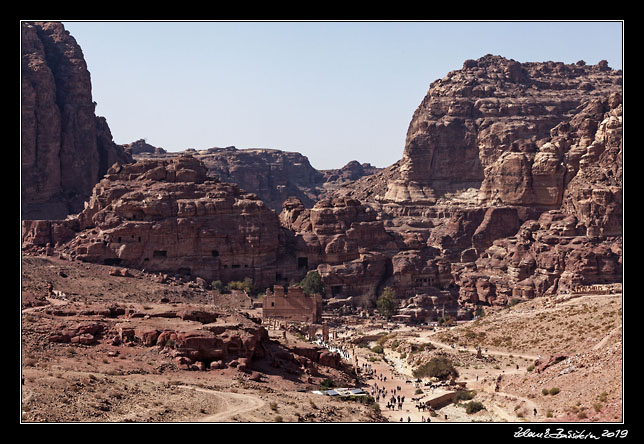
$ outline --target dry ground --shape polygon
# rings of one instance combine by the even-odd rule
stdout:
[[[120,317],[113,319],[87,313],[91,310],[113,304],[144,314],[186,308],[215,309],[238,317],[240,301],[231,296],[220,298],[212,292],[198,288],[191,284],[173,280],[164,284],[157,282],[157,276],[131,270],[132,277],[111,276],[109,272],[114,267],[65,261],[51,257],[24,257],[22,266],[23,308],[21,318],[21,360],[22,372],[21,417],[23,422],[75,423],[82,422],[368,422],[384,420],[372,406],[354,401],[345,401],[310,393],[319,388],[320,379],[328,377],[339,383],[350,379],[336,369],[321,368],[322,375],[310,382],[304,377],[283,372],[279,369],[269,369],[259,381],[251,380],[252,375],[231,368],[203,371],[179,370],[170,357],[153,347],[138,345],[114,345],[104,340],[92,345],[49,342],[49,334],[60,324],[99,322],[107,324],[128,322]],[[46,298],[48,282],[62,294],[53,298]],[[281,331],[270,331],[272,338],[283,341]],[[292,344],[300,340],[289,334],[285,342]],[[151,317],[156,322],[173,322],[167,319]],[[137,318],[136,322],[141,322],[147,318]]]

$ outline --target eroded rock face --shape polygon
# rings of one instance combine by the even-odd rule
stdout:
[[[235,185],[208,180],[204,164],[187,155],[169,160],[143,161],[128,165],[115,165],[96,186],[84,211],[61,222],[23,222],[23,242],[26,248],[49,243],[63,254],[79,260],[181,274],[192,277],[199,277],[207,281],[220,280],[226,282],[250,277],[259,286],[271,286],[275,278],[277,258],[279,222],[277,216],[253,195],[244,192]]]
[[[459,313],[457,298],[461,307],[476,304],[504,304],[513,297],[528,298],[561,291],[579,284],[601,283],[621,280],[622,134],[621,72],[610,69],[605,62],[592,66],[555,63],[522,63],[491,55],[465,62],[463,67],[434,82],[410,122],[403,158],[397,163],[336,192],[335,196],[353,199],[370,208],[399,246],[397,253],[384,252],[391,264],[379,286],[392,285],[401,301],[415,313],[444,304],[450,314]],[[291,221],[300,228],[303,221],[300,213]]]
[[[426,97],[415,112],[409,127],[401,167],[401,179],[390,185],[385,198],[392,201],[431,203],[448,193],[471,188],[481,189],[480,202],[485,204],[497,201],[507,205],[525,205],[555,208],[561,204],[566,174],[571,169],[561,163],[572,145],[563,143],[565,138],[556,138],[552,130],[583,108],[584,116],[571,123],[572,128],[593,132],[593,124],[585,119],[600,118],[607,108],[598,104],[614,94],[621,94],[621,72],[612,70],[603,64],[588,66],[582,63],[571,65],[560,63],[521,63],[501,57],[489,55],[476,60],[467,60],[461,70],[451,72],[444,78],[433,82]],[[575,146],[581,150],[590,141],[580,142]]]
[[[112,164],[131,162],[131,157],[113,142],[106,120],[95,115],[95,104],[92,99],[90,75],[81,50],[74,38],[58,22],[23,22],[21,26],[22,59],[21,80],[21,166],[22,218],[27,219],[64,219],[67,215],[79,212],[94,186]]]
[[[378,287],[386,277],[390,268],[388,256],[385,252],[394,252],[399,249],[395,238],[385,230],[383,222],[376,219],[376,214],[371,208],[354,199],[346,198],[324,199],[320,201],[311,209],[306,209],[298,199],[290,198],[284,205],[280,218],[282,226],[294,233],[290,254],[296,258],[298,271],[303,274],[312,269],[317,269],[323,279],[329,297],[362,296],[367,299],[373,298]]]
[[[504,304],[513,299],[530,299],[537,296],[554,295],[560,292],[569,292],[579,285],[621,282],[622,272],[622,237],[588,237],[575,216],[558,210],[552,210],[541,215],[538,220],[530,220],[523,223],[516,236],[501,238],[494,241],[493,245],[483,251],[473,264],[453,271],[460,289],[460,301],[468,303]]]

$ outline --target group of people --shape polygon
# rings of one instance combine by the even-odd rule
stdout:
[[[405,397],[403,396],[397,395],[399,396],[392,395],[388,402],[386,406],[389,409],[393,410],[397,407],[398,410],[402,410],[402,409],[404,402]]]
[[[424,412],[425,411],[433,412],[434,410],[432,406],[431,406],[429,402],[421,402],[416,404],[416,408],[417,408],[419,412],[422,411]]]

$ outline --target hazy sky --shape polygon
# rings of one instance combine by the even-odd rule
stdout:
[[[125,144],[144,137],[151,144],[172,151],[216,147],[265,148],[302,152],[316,169],[340,168],[353,159],[383,168],[402,158],[406,132],[413,113],[424,97],[431,83],[453,70],[461,69],[464,61],[492,54],[523,62],[559,61],[572,64],[582,59],[592,65],[605,58],[613,69],[622,69],[623,22],[312,22],[62,22],[82,48],[91,75],[93,99],[98,103],[96,114],[106,117],[116,143]]]

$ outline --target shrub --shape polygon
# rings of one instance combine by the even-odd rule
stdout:
[[[465,409],[467,414],[472,414],[484,409],[486,409],[485,408],[482,403],[475,401],[471,401],[465,405]]]
[[[471,391],[466,390],[457,392],[454,398],[454,403],[456,404],[461,401],[468,401],[474,398],[476,394],[476,391],[472,390]]]
[[[327,390],[335,386],[334,382],[329,378],[327,378],[321,382],[320,385],[320,389],[323,390]]]
[[[554,396],[555,395],[559,393],[560,391],[560,389],[556,387],[554,387],[550,389],[549,394]]]
[[[447,316],[441,317],[438,320],[438,325],[441,326],[450,326],[455,325],[456,322],[454,318],[448,315]]]
[[[458,377],[458,373],[451,362],[451,361],[444,357],[434,357],[428,362],[415,369],[412,373],[414,377],[418,378],[429,377],[435,377],[443,380],[448,378],[451,376]]]
[[[211,289],[217,291],[221,293],[222,292],[225,290],[225,286],[221,280],[216,280],[211,283]]]
[[[375,346],[371,348],[371,352],[372,350],[374,353],[383,354],[384,352],[384,350],[382,346],[380,345],[375,345]]]
[[[228,283],[228,288],[232,290],[237,290],[246,291],[247,293],[251,293],[253,289],[253,280],[250,278],[246,278],[242,281],[232,281]]]
[[[522,302],[522,299],[518,298],[512,298],[507,304],[508,307],[512,307]]]

